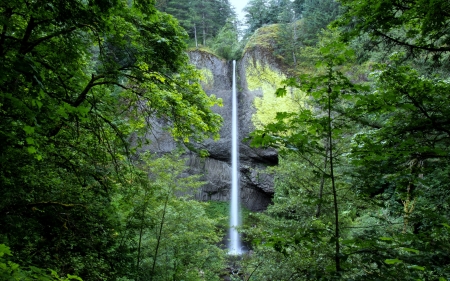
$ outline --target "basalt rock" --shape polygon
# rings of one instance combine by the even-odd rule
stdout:
[[[207,140],[201,143],[191,144],[194,149],[188,150],[186,154],[187,163],[189,167],[188,174],[201,174],[206,184],[195,193],[195,198],[199,200],[210,200],[229,201],[231,186],[231,106],[232,84],[232,63],[221,59],[210,53],[203,51],[191,51],[189,54],[190,60],[203,74],[202,87],[208,95],[214,95],[223,100],[223,106],[212,109],[223,117],[224,123],[220,133],[221,138],[217,141]],[[274,189],[273,175],[266,171],[268,166],[272,166],[278,164],[278,153],[273,149],[258,149],[250,147],[249,142],[244,139],[254,130],[255,115],[256,111],[255,99],[260,99],[264,96],[265,83],[274,84],[280,81],[261,81],[259,86],[259,81],[252,78],[252,74],[258,76],[258,72],[261,67],[270,67],[271,71],[280,72],[274,62],[270,62],[264,54],[257,48],[247,52],[237,64],[238,115],[240,148],[240,194],[243,205],[253,211],[262,211],[270,204]],[[169,135],[162,130],[162,125],[155,123],[152,132],[147,136],[151,143],[146,149],[157,152],[165,153],[175,149],[176,145],[171,139]],[[201,158],[193,151],[197,149],[206,149],[209,153],[209,157]],[[274,89],[280,85],[273,85]]]

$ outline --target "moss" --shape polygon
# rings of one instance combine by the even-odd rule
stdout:
[[[250,53],[253,61],[246,66],[246,78],[249,90],[261,90],[263,94],[262,97],[256,97],[254,101],[256,112],[252,117],[252,122],[256,129],[260,129],[264,126],[274,121],[277,112],[297,112],[300,105],[303,104],[304,95],[300,90],[289,88],[286,96],[278,99],[275,94],[276,90],[284,85],[281,82],[287,78],[283,72],[287,72],[286,66],[282,64],[282,58],[277,58],[274,54],[273,49],[280,33],[280,25],[278,24],[264,26],[258,29],[250,38],[245,48],[245,52]]]
[[[252,122],[256,129],[262,129],[262,127],[274,121],[277,112],[297,112],[300,105],[302,105],[302,101],[304,96],[300,90],[291,88],[287,88],[288,94],[283,97],[276,97],[275,93],[277,89],[283,86],[282,81],[286,79],[286,76],[282,73],[271,68],[267,63],[263,64],[256,60],[256,62],[247,66],[246,73],[246,77],[249,90],[261,90],[263,94],[262,97],[256,97],[254,100],[254,105],[256,109],[256,113],[252,117]]]
[[[194,52],[196,51],[203,52],[211,54],[215,56],[217,56],[212,49],[208,48],[210,47],[202,46],[201,45],[198,47],[190,47],[186,50],[189,52]]]
[[[213,88],[214,84],[214,76],[211,70],[206,68],[202,68],[198,70],[201,74],[202,78],[201,79],[201,84],[203,89],[206,90],[210,90]]]
[[[260,28],[256,30],[247,43],[246,48],[245,46],[244,52],[245,52],[255,47],[261,47],[272,50],[276,40],[277,40],[279,31],[280,25],[276,24],[271,24],[273,25],[267,25]]]

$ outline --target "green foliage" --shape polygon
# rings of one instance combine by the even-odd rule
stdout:
[[[242,55],[243,41],[238,41],[239,36],[237,26],[232,21],[228,21],[222,28],[215,38],[213,43],[212,48],[215,54],[227,60],[227,61],[240,59]]]
[[[211,201],[209,201],[205,209],[206,214],[209,218],[214,219],[218,221],[218,226],[219,226],[223,229],[227,229],[229,226],[229,216],[230,212],[229,207],[229,202]]]
[[[267,63],[256,61],[256,64],[248,65],[246,71],[246,76],[249,90],[258,90],[262,91],[263,95],[262,97],[255,97],[254,102],[256,113],[252,116],[252,121],[255,127],[259,128],[274,121],[276,116],[276,112],[283,110],[287,112],[295,112],[302,104],[304,96],[302,92],[297,89],[290,87],[286,90],[290,93],[278,98],[275,92],[277,88],[282,85],[282,81],[286,78],[284,74],[273,68]]]
[[[226,25],[228,19],[234,16],[234,13],[228,0],[194,0],[190,1],[176,0],[169,1],[165,0],[158,0],[156,5],[158,9],[172,15],[179,21],[181,26],[186,30],[189,35],[190,41],[196,48],[200,43],[204,46],[209,46],[212,39],[222,32],[223,29]],[[196,42],[193,40],[199,40]]]
[[[447,136],[446,120],[447,102],[442,99],[447,91],[448,83],[438,78],[428,78],[420,75],[408,65],[399,65],[395,58],[389,65],[379,65],[373,75],[374,81],[374,90],[357,96],[353,112],[366,120],[373,126],[356,134],[353,139],[351,158],[355,168],[353,177],[355,181],[353,185],[357,192],[373,197],[386,208],[387,218],[375,218],[376,224],[397,223],[396,231],[391,233],[395,239],[396,248],[392,244],[381,249],[386,253],[385,264],[398,264],[397,259],[402,261],[400,267],[411,272],[411,278],[438,278],[441,274],[448,275],[448,263],[435,262],[449,250],[445,247],[437,249],[432,246],[435,240],[447,240],[448,236],[440,224],[448,221],[446,200],[448,200],[446,180],[441,171],[448,169],[446,157],[442,158],[448,146],[446,142]],[[355,236],[368,241],[383,233],[383,229],[369,229]],[[365,259],[378,260],[380,257],[369,251],[361,255]],[[389,270],[379,271],[378,275],[387,277],[393,273]],[[373,243],[363,246],[372,249],[380,248]]]
[[[114,1],[11,1],[0,4],[0,155],[0,242],[10,246],[14,254],[11,260],[27,268],[31,265],[41,268],[52,268],[62,275],[75,274],[87,280],[111,280],[134,272],[134,253],[126,242],[117,238],[117,229],[123,215],[111,198],[133,186],[133,175],[139,170],[133,157],[143,134],[150,130],[150,120],[160,120],[177,140],[186,141],[218,136],[221,117],[210,110],[213,105],[220,103],[214,96],[208,97],[198,83],[200,75],[188,62],[188,58],[184,51],[186,34],[173,17],[155,10],[153,1],[134,1],[132,6],[127,0]]]
[[[309,97],[296,111],[278,109],[275,117],[252,133],[252,144],[259,146],[270,146],[278,148],[282,157],[278,168],[273,203],[264,214],[251,215],[256,224],[243,230],[254,246],[254,256],[245,260],[246,274],[257,280],[400,280],[440,280],[449,279],[448,248],[449,203],[448,182],[449,117],[447,96],[448,90],[448,12],[448,1],[377,1],[352,1],[342,0],[344,14],[337,24],[346,28],[343,39],[337,30],[319,31],[339,14],[338,4],[327,1],[306,1],[302,7],[304,18],[295,25],[287,20],[276,26],[278,33],[270,37],[280,39],[274,50],[279,57],[290,64],[293,73],[302,74],[285,81],[285,87],[273,91],[276,97],[287,97],[289,87],[301,88]],[[354,58],[354,52],[342,42],[349,39],[358,54],[359,65]],[[303,31],[295,41],[294,27]],[[267,35],[265,42],[272,43]],[[376,61],[363,61],[370,58]],[[367,51],[376,48],[376,52]]]
[[[274,202],[266,214],[256,215],[257,227],[245,229],[246,235],[253,243],[258,257],[247,261],[248,271],[261,280],[397,280],[400,273],[403,280],[443,280],[449,277],[448,252],[448,184],[448,103],[445,93],[449,92],[447,79],[437,75],[424,75],[424,71],[415,69],[417,60],[409,64],[404,62],[409,58],[400,53],[394,53],[388,62],[377,64],[370,62],[360,70],[356,70],[353,52],[344,45],[333,30],[322,33],[322,37],[316,46],[303,48],[298,53],[308,59],[303,65],[310,66],[315,59],[319,70],[301,69],[299,78],[285,80],[285,86],[302,88],[311,97],[298,112],[277,112],[275,121],[255,131],[252,135],[253,145],[279,147],[283,157],[278,170]],[[287,88],[279,88],[274,95],[282,97],[287,94]],[[354,85],[349,78],[364,82],[365,86]],[[368,65],[373,73],[364,74]],[[331,188],[333,177],[337,188]],[[280,263],[287,266],[278,271]]]
[[[224,230],[229,230],[229,217],[230,211],[229,206],[229,202],[215,201],[208,201],[205,207],[205,212],[208,217],[217,221],[217,225]],[[252,225],[251,218],[252,213],[245,206],[241,206],[242,218],[244,225]]]
[[[310,279],[332,278],[341,274],[347,257],[342,251],[341,238],[343,234],[342,227],[348,223],[349,207],[339,190],[348,188],[344,175],[346,160],[341,156],[349,139],[344,136],[352,131],[349,123],[343,122],[342,117],[336,114],[336,108],[344,107],[348,98],[357,88],[339,71],[352,56],[352,52],[341,42],[336,41],[319,48],[323,59],[317,65],[320,69],[315,76],[301,76],[297,79],[289,79],[284,82],[286,86],[300,88],[311,97],[297,112],[277,112],[275,121],[252,133],[252,145],[275,147],[292,160],[285,164],[292,167],[283,167],[280,172],[285,175],[278,180],[273,205],[268,213],[273,217],[266,218],[265,223],[270,220],[269,230],[262,234],[265,238],[264,247],[270,247],[284,256],[285,261],[292,269],[279,273],[275,279],[283,279],[302,273],[303,278]],[[313,265],[310,259],[307,263],[298,261],[309,251],[314,252],[313,259],[324,261]],[[279,89],[276,94],[283,97],[286,93],[286,89]],[[254,230],[249,230],[249,235],[254,235]],[[285,233],[295,233],[294,237]]]
[[[302,14],[303,18],[303,24],[299,33],[299,40],[304,44],[309,46],[314,45],[318,42],[319,36],[322,30],[326,29],[327,25],[335,20],[339,16],[340,10],[340,6],[338,2],[331,0],[305,0],[304,5],[304,9]]]
[[[213,96],[207,97],[198,83],[203,75],[205,88],[213,83],[208,71],[199,72],[189,65],[185,53],[187,35],[174,18],[155,9],[155,1],[3,1],[0,8],[0,280],[82,280],[131,280],[217,280],[225,266],[225,252],[218,247],[227,224],[228,208],[226,203],[199,203],[188,197],[202,184],[197,177],[185,177],[183,160],[179,154],[162,157],[135,153],[154,119],[163,122],[175,138],[182,142],[218,136],[221,118],[209,108],[221,102]],[[245,213],[244,237],[253,245],[252,255],[244,257],[242,264],[246,280],[399,280],[446,280],[450,278],[450,209],[449,162],[450,116],[448,68],[448,1],[368,1],[340,0],[345,12],[336,24],[345,28],[344,39],[351,41],[363,65],[357,65],[353,52],[341,39],[341,31],[323,28],[341,12],[337,2],[326,0],[316,1],[252,0],[246,8],[249,31],[259,30],[249,40],[247,48],[260,47],[288,64],[293,73],[301,74],[289,79],[258,62],[248,72],[249,90],[262,89],[262,99],[256,99],[255,131],[252,135],[252,145],[277,147],[280,153],[273,204],[263,213]],[[188,33],[227,59],[240,58],[237,27],[229,19],[232,14],[228,0],[166,1],[156,1],[159,9],[175,15]],[[376,53],[361,48],[376,48]]]
[[[283,0],[250,0],[244,9],[247,14],[245,15],[246,19],[247,31],[246,29],[247,36],[251,35],[254,32],[259,28],[263,27],[264,25],[268,25],[278,23],[285,20],[284,19],[283,13],[290,13],[291,8],[292,4],[291,1]],[[300,5],[301,7],[300,1],[296,1],[296,6],[298,9]]]
[[[245,18],[246,16],[246,23],[248,26],[248,34],[252,34],[254,32],[259,28],[265,25],[275,23],[275,19],[269,16],[270,11],[268,5],[270,0],[250,0],[244,9],[246,13]]]
[[[8,260],[7,256],[12,256],[10,248],[3,244],[0,244],[0,279],[6,281],[20,281],[34,280],[43,281],[62,281],[77,280],[82,281],[82,279],[76,276],[68,274],[67,277],[59,277],[57,273],[53,270],[45,270],[32,266],[27,267],[29,268],[21,268],[19,264],[13,262]]]
[[[383,41],[389,44],[400,46],[405,50],[415,52],[424,52],[438,60],[441,55],[450,51],[449,44],[450,38],[447,32],[441,32],[447,28],[450,18],[447,12],[450,7],[449,2],[445,0],[431,1],[420,1],[422,0],[392,2],[393,1],[377,1],[379,2],[365,1],[342,0],[340,1],[347,9],[344,17],[340,20],[339,24],[343,26],[347,25],[351,26],[347,31],[348,38],[357,36],[366,33],[371,36],[372,41]]]
[[[301,32],[303,20],[296,20],[295,15],[292,16],[292,21],[288,21],[287,23],[282,23],[278,29],[277,40],[275,41],[274,54],[277,58],[279,58],[286,64],[290,66],[296,66],[299,47],[303,44],[299,40],[299,32]]]
[[[117,239],[124,241],[134,250],[136,266],[135,277],[131,273],[130,277],[139,280],[165,280],[169,277],[175,280],[204,280],[217,280],[219,273],[224,266],[224,251],[214,245],[220,241],[220,231],[216,231],[217,219],[206,215],[206,203],[202,203],[192,200],[184,194],[191,194],[204,183],[197,180],[198,176],[183,177],[182,174],[186,168],[183,160],[178,153],[155,159],[149,155],[142,155],[143,164],[142,169],[148,172],[148,176],[144,172],[136,181],[131,190],[125,190],[116,197],[114,204],[119,206],[123,215],[121,228],[118,230]]]

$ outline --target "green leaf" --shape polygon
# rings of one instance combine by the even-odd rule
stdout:
[[[33,146],[29,146],[28,148],[27,146],[28,153],[33,154],[37,152],[37,149]]]
[[[71,275],[69,274],[67,275],[68,279],[72,280],[76,280],[83,281],[81,278],[75,275]]]
[[[287,92],[285,87],[281,88],[278,88],[275,93],[276,96],[278,97],[282,97],[286,96]]]
[[[419,270],[424,271],[425,269],[425,267],[423,267],[416,265],[411,265],[413,266],[408,266],[408,268]]]
[[[384,262],[387,264],[393,264],[402,263],[402,260],[396,259],[386,259]]]
[[[355,243],[355,240],[353,239],[344,239],[346,240],[342,240],[341,244],[345,245],[349,245]]]
[[[27,135],[30,135],[34,133],[34,127],[32,127],[27,125],[23,127],[23,129]]]
[[[385,241],[392,241],[393,239],[394,238],[386,237],[381,237],[378,239]]]
[[[86,117],[90,110],[90,108],[88,107],[81,106],[77,107],[77,109],[81,116]]]
[[[0,256],[1,258],[4,254],[8,255],[12,255],[9,247],[4,244],[0,244]]]
[[[412,252],[416,254],[420,253],[418,252],[420,251],[415,249],[403,247],[402,249],[408,252]]]

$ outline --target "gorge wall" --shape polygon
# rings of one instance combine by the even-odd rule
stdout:
[[[246,52],[241,60],[237,62],[237,77],[239,133],[240,145],[240,191],[241,201],[244,206],[253,211],[260,211],[266,209],[271,200],[274,190],[274,177],[266,170],[268,166],[276,165],[279,157],[274,149],[259,149],[251,148],[248,142],[244,140],[255,128],[273,119],[278,108],[287,106],[280,99],[275,100],[275,91],[284,76],[275,61],[271,60],[263,48],[253,48]],[[217,141],[207,140],[202,143],[191,144],[195,149],[187,150],[185,155],[188,166],[187,174],[201,174],[206,184],[194,193],[195,198],[199,200],[229,201],[231,186],[231,153],[231,106],[232,84],[232,62],[225,61],[208,52],[198,50],[189,52],[190,61],[202,72],[204,78],[202,82],[203,88],[208,95],[213,94],[223,100],[223,106],[212,109],[223,117],[224,123],[220,133],[221,138]],[[152,132],[146,137],[152,142],[144,149],[162,153],[170,152],[177,147],[168,133],[163,132],[162,125],[154,122]],[[200,157],[193,151],[197,149],[206,149],[209,153],[208,157]]]

